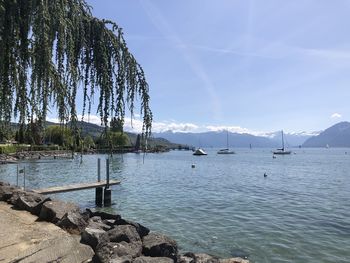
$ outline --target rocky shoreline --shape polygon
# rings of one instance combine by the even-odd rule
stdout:
[[[119,215],[87,209],[82,212],[77,205],[57,200],[53,200],[49,197],[29,191],[25,191],[0,181],[0,200],[12,205],[14,209],[21,210],[25,210],[38,217],[38,220],[47,221],[63,229],[72,235],[80,235],[80,242],[91,247],[94,255],[89,262],[99,262],[103,263],[107,262],[124,263],[214,263],[249,263],[247,259],[237,258],[220,259],[207,254],[183,253],[179,253],[176,241],[160,233],[151,232],[148,228],[138,223],[124,219]],[[59,259],[53,262],[66,262]]]
[[[72,158],[72,152],[70,151],[61,151],[56,150],[58,151],[22,151],[14,153],[8,154],[0,154],[0,164],[16,163],[21,160],[30,160],[51,159],[55,159]]]

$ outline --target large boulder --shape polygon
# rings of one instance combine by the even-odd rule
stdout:
[[[125,256],[121,257],[114,257],[112,258],[107,262],[112,263],[132,263],[132,258],[129,256]]]
[[[0,201],[6,201],[10,199],[12,197],[13,193],[13,191],[17,188],[7,185],[6,186],[5,184],[0,187]]]
[[[58,226],[70,233],[74,234],[78,234],[82,233],[87,226],[88,225],[87,220],[87,219],[84,215],[77,211],[71,211],[67,213],[58,221],[57,226]]]
[[[137,232],[138,232],[141,238],[149,234],[150,230],[146,227],[138,223],[131,221],[120,218],[120,219],[116,221],[116,224],[119,225],[130,225],[135,227]]]
[[[193,257],[191,257],[187,255],[186,256],[182,254],[178,255],[177,259],[177,263],[195,263],[195,258],[194,253],[193,255],[192,253]]]
[[[104,246],[107,242],[108,244],[109,240],[108,233],[105,231],[101,229],[90,228],[89,226],[85,228],[81,235],[81,243],[89,245],[95,252],[96,250],[97,245],[101,244],[101,246]]]
[[[174,261],[174,260],[167,257],[150,257],[142,256],[135,259],[134,259],[133,263],[173,263]]]
[[[23,190],[18,188],[14,188],[12,192],[12,196],[8,199],[7,198],[7,203],[8,203],[15,206],[19,197],[22,195],[24,195],[26,192]]]
[[[52,200],[54,201],[49,201],[44,203],[42,206],[39,216],[40,219],[43,220],[57,224],[55,223],[57,223],[62,219],[64,215],[68,213],[68,212],[79,211],[79,207],[76,205],[72,203],[62,202],[63,201]]]
[[[89,214],[90,217],[96,217],[96,216],[101,218],[103,220],[108,220],[112,219],[113,220],[120,220],[121,218],[121,216],[119,215],[109,213],[101,211],[94,211],[90,209],[86,209],[86,210]]]
[[[157,233],[151,233],[143,237],[143,253],[145,256],[158,257],[168,257],[173,259],[176,260],[177,256],[177,251],[178,251],[176,242],[172,239],[164,235]]]
[[[15,207],[19,209],[28,211],[33,214],[38,216],[40,213],[43,204],[47,201],[51,201],[51,199],[42,195],[32,192],[22,192],[24,193],[19,193],[15,203]]]
[[[10,186],[10,184],[2,181],[0,181],[0,187],[3,186]]]
[[[102,217],[96,216],[94,216],[88,219],[88,223],[89,227],[97,229],[101,229],[105,231],[107,231],[111,229],[113,227],[109,225],[104,223],[101,218]]]
[[[141,244],[141,238],[137,231],[135,227],[130,225],[118,225],[120,226],[116,226],[115,228],[108,231],[109,238],[111,242],[121,242],[123,241],[129,243],[136,242],[140,242]]]
[[[193,262],[198,263],[219,263],[219,259],[216,257],[203,253],[196,254],[190,253],[185,253],[184,256],[193,259]]]
[[[110,262],[109,260],[113,259],[122,258],[128,258],[130,259],[135,258],[141,256],[142,250],[142,243],[140,242],[128,243],[124,241],[117,243],[116,242],[100,243],[97,246],[95,250],[97,256],[101,262]]]
[[[238,257],[234,257],[236,258],[221,259],[220,258],[219,263],[249,263],[249,260]]]

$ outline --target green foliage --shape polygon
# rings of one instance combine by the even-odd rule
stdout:
[[[16,146],[14,145],[0,145],[0,154],[4,154],[15,153],[16,151]]]
[[[127,135],[125,133],[117,132],[107,131],[102,134],[100,139],[98,142],[100,148],[104,149],[108,148],[112,150],[116,149],[123,146],[127,145],[129,139]]]
[[[95,144],[93,138],[89,135],[84,138],[84,142],[83,143],[85,148],[88,149],[95,148]]]
[[[72,147],[74,142],[74,139],[72,131],[68,128],[64,126],[54,125],[53,126],[49,126],[45,131],[45,142],[48,144],[56,144],[60,146],[68,147]]]
[[[113,117],[110,123],[110,128],[112,132],[118,132],[122,133],[123,131],[124,120],[123,120],[119,118],[114,117],[114,119]]]
[[[149,93],[144,71],[129,51],[125,42],[121,28],[112,21],[98,19],[92,16],[90,9],[84,0],[0,0],[0,129],[8,125],[12,117],[18,118],[20,124],[29,123],[35,123],[40,126],[30,128],[39,130],[46,118],[47,112],[51,106],[57,108],[60,121],[65,122],[71,120],[74,126],[77,120],[76,97],[82,95],[84,103],[82,112],[83,116],[91,111],[91,103],[94,99],[95,92],[99,92],[98,112],[101,118],[101,123],[107,127],[109,117],[114,116],[123,123],[126,107],[130,110],[132,117],[134,113],[134,101],[139,97],[141,104],[140,110],[143,117],[143,130],[148,137],[151,129],[152,115],[149,105]],[[40,137],[32,138],[35,143],[40,142]]]

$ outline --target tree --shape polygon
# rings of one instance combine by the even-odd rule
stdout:
[[[97,142],[98,143],[100,148],[104,149],[108,148],[112,151],[120,147],[127,145],[129,138],[125,133],[117,132],[113,132],[109,130],[103,132]]]
[[[94,148],[95,146],[95,144],[93,138],[89,135],[87,135],[84,139],[84,143],[83,143],[86,148],[89,149]]]
[[[72,131],[68,127],[56,125],[54,125],[46,128],[45,133],[45,137],[44,139],[46,143],[51,143],[56,144],[60,146],[71,147],[73,144],[73,138]]]
[[[121,132],[122,134],[123,130],[124,120],[123,120],[119,118],[114,117],[114,119],[113,117],[110,123],[110,128],[112,132]]]
[[[140,108],[143,119],[143,131],[147,137],[150,133],[152,120],[152,113],[149,106],[149,93],[148,86],[143,69],[129,51],[125,42],[121,28],[112,21],[98,19],[92,16],[90,8],[84,0],[0,0],[0,121],[1,137],[5,137],[4,132],[13,117],[18,118],[20,124],[31,122],[42,125],[51,106],[57,109],[60,123],[71,121],[75,126],[77,119],[76,98],[79,94],[83,99],[82,115],[91,111],[91,104],[94,100],[95,92],[99,92],[99,97],[97,110],[101,119],[101,123],[107,127],[109,117],[114,116],[119,120],[124,121],[126,106],[130,111],[132,117],[134,113],[135,100],[139,97],[141,102]]]

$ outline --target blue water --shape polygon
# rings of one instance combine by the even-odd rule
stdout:
[[[223,257],[237,256],[247,256],[253,262],[350,262],[350,149],[294,149],[295,154],[273,158],[270,149],[236,149],[236,155],[217,155],[214,149],[207,149],[208,156],[192,156],[192,152],[176,151],[160,154],[147,154],[143,163],[143,155],[134,154],[114,155],[111,161],[111,179],[122,179],[122,184],[113,188],[112,195],[113,203],[112,210],[126,218],[142,223],[155,231],[166,233],[177,241],[182,251],[205,252]],[[83,157],[82,164],[79,158],[74,160],[36,161],[21,163],[20,167],[26,167],[27,180],[26,184],[30,189],[96,180],[97,158],[106,159],[105,155],[89,155]],[[77,192],[57,195],[58,198],[77,202],[83,207],[94,207],[94,189]],[[0,165],[0,180],[16,183],[16,165]],[[103,165],[102,174],[106,174]],[[195,163],[195,168],[190,167]],[[264,172],[268,175],[265,179]]]

